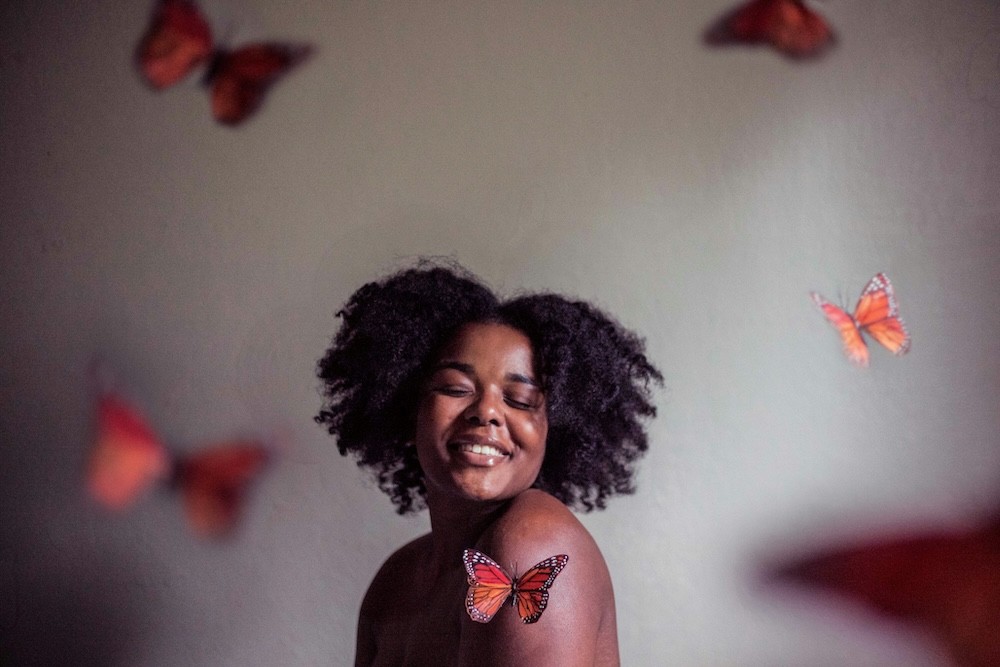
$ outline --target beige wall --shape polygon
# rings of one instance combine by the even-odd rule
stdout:
[[[998,503],[998,250],[1000,246],[1000,6],[992,0],[822,3],[841,40],[826,60],[798,65],[762,50],[706,50],[698,35],[729,1],[332,2],[203,0],[218,31],[237,43],[261,37],[295,37],[317,45],[316,58],[276,88],[261,114],[236,132],[212,123],[205,94],[192,81],[157,96],[141,86],[129,60],[150,8],[143,2],[102,0],[77,3],[7,2],[0,9],[0,143],[2,154],[0,425],[3,451],[0,472],[0,645],[14,657],[78,655],[75,664],[184,665],[346,664],[362,590],[388,551],[426,528],[426,518],[402,519],[310,419],[320,404],[312,371],[336,325],[332,314],[354,288],[419,254],[452,254],[501,290],[552,289],[595,301],[644,334],[667,382],[636,494],[584,519],[605,551],[617,588],[623,660],[626,665],[940,665],[941,652],[913,633],[810,598],[757,588],[752,572],[761,555],[863,528],[974,516]],[[190,539],[176,502],[154,495],[125,517],[109,519],[85,500],[79,479],[94,415],[88,365],[103,357],[167,439],[182,449],[236,433],[273,433],[288,443],[285,456],[260,486],[236,541],[221,546]],[[868,371],[851,368],[807,294],[811,288],[852,303],[865,281],[879,269],[892,276],[915,344],[902,360],[875,349]]]

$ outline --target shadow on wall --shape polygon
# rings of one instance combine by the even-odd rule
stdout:
[[[130,606],[121,593],[121,579],[127,575],[118,561],[93,562],[70,553],[55,554],[32,544],[19,544],[3,553],[3,580],[0,584],[0,663],[13,666],[75,665],[80,667],[136,665],[135,649],[141,639],[140,628],[146,624],[150,612],[137,605]]]

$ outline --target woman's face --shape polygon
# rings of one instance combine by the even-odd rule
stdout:
[[[520,331],[504,324],[465,324],[443,349],[424,387],[416,418],[415,443],[430,498],[456,497],[478,501],[506,500],[531,487],[538,475],[544,457],[548,423],[544,396],[540,387],[529,339]]]

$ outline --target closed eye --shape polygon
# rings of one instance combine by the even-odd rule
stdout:
[[[448,385],[446,386],[433,387],[433,391],[437,393],[453,397],[462,397],[470,394],[472,391],[464,387]]]
[[[531,410],[537,408],[537,402],[533,401],[517,400],[519,399],[509,396],[505,396],[504,401],[510,406],[519,410]]]

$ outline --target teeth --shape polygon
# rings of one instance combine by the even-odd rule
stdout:
[[[477,454],[493,456],[502,456],[505,454],[499,449],[490,445],[472,444],[465,444],[461,446],[463,451],[471,452]]]

